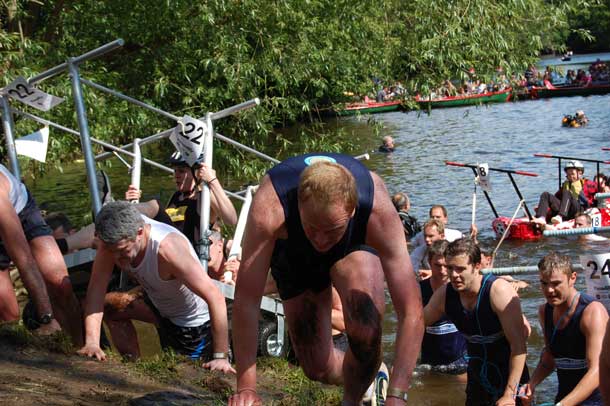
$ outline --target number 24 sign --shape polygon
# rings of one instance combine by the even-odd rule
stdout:
[[[610,310],[610,254],[599,254],[595,255],[583,255],[580,257],[580,261],[584,269],[585,281],[587,288],[587,293],[604,304],[606,308]]]

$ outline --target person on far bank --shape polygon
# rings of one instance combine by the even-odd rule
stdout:
[[[204,270],[194,250],[184,235],[175,228],[143,216],[134,205],[124,201],[117,201],[104,206],[95,218],[95,232],[98,243],[86,297],[85,316],[86,343],[77,353],[102,361],[106,359],[106,355],[99,345],[101,326],[103,319],[110,331],[114,343],[121,354],[135,358],[139,357],[140,351],[136,332],[132,319],[153,324],[157,329],[162,348],[170,348],[193,359],[204,359],[203,367],[227,373],[235,373],[229,362],[228,324],[225,298]],[[114,266],[118,266],[141,285],[127,292],[106,292]]]
[[[555,400],[557,406],[602,406],[602,400],[598,387],[600,382],[599,369],[599,361],[604,335],[608,321],[608,313],[603,304],[587,294],[581,293],[575,288],[577,273],[572,270],[571,258],[552,252],[541,259],[538,265],[541,289],[546,301],[538,310],[540,322],[544,335],[545,344],[538,364],[530,380],[523,389],[523,399],[525,405],[533,404],[536,387],[556,369],[558,380],[558,388]]]
[[[423,331],[421,299],[415,276],[411,269],[403,230],[383,181],[358,161],[346,155],[331,153],[315,153],[290,158],[273,167],[263,179],[253,200],[244,236],[243,259],[237,280],[233,316],[233,336],[237,367],[237,390],[229,400],[229,406],[261,405],[261,399],[256,390],[256,361],[259,306],[270,267],[281,297],[292,345],[304,373],[311,379],[343,387],[343,406],[359,406],[368,387],[374,381],[376,398],[387,406],[402,406],[406,404],[410,380],[419,352]],[[387,283],[397,315],[397,325],[394,368],[388,383],[381,359],[382,332],[385,302],[384,278]],[[334,349],[331,334],[332,285],[336,288],[342,303],[349,348],[347,352]]]
[[[34,305],[37,315],[36,324],[40,326],[34,331],[43,335],[53,334],[63,328],[70,336],[74,345],[81,346],[83,341],[81,308],[72,288],[65,263],[52,235],[52,230],[44,221],[37,205],[24,184],[19,180],[4,166],[0,164],[0,249],[0,321],[13,321],[19,319],[19,308],[9,272],[9,267],[12,259],[19,272],[22,281]]]
[[[545,192],[541,194],[535,217],[532,221],[543,226],[547,223],[548,218],[552,224],[558,224],[566,220],[573,219],[576,213],[595,206],[594,200],[597,189],[596,183],[583,177],[584,173],[584,166],[580,161],[574,160],[565,162],[564,171],[566,175],[566,180],[558,191],[553,196],[550,192]]]
[[[466,406],[513,406],[521,403],[516,397],[520,383],[526,383],[529,379],[526,362],[526,329],[518,295],[508,282],[489,274],[484,276],[480,273],[481,265],[481,254],[478,245],[470,239],[463,238],[450,243],[445,252],[446,263],[450,279],[450,283],[437,289],[424,309],[425,325],[431,326],[445,315],[467,339],[468,359],[466,401]]]

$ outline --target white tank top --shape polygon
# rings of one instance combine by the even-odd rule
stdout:
[[[9,197],[12,205],[15,209],[18,215],[22,211],[26,204],[28,199],[28,194],[25,185],[18,180],[4,165],[0,164],[0,173],[6,177],[10,184]]]
[[[158,265],[158,253],[160,244],[168,234],[175,233],[185,240],[185,245],[190,251],[183,255],[190,255],[199,261],[194,249],[183,234],[173,227],[142,216],[146,224],[150,225],[149,237],[144,258],[138,266],[127,270],[142,286],[150,299],[162,316],[170,320],[175,324],[182,327],[198,327],[209,320],[209,310],[206,302],[199,296],[194,293],[179,280],[164,280],[159,276]]]

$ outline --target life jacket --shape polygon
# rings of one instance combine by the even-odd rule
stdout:
[[[595,206],[595,195],[597,192],[597,184],[593,181],[589,180],[585,178],[581,178],[579,181],[581,182],[581,190],[578,197],[579,204],[580,204],[582,209],[584,209]],[[569,190],[570,186],[570,181],[565,181],[562,185],[561,189],[558,193],[559,196],[562,190]]]

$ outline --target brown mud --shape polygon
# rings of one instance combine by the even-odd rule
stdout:
[[[225,405],[235,386],[236,380],[234,375],[228,376],[205,370],[197,363],[169,354],[158,356],[154,359],[135,362],[125,362],[115,355],[110,355],[108,361],[100,362],[78,356],[65,340],[56,338],[51,340],[32,336],[21,325],[0,324],[0,405]],[[309,381],[298,368],[280,359],[259,359],[258,388],[264,405],[326,405],[339,404],[340,396],[338,389],[328,387]]]

